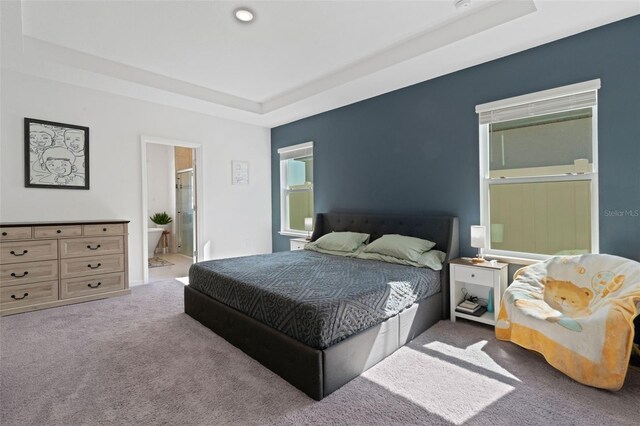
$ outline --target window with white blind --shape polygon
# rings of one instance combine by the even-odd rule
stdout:
[[[597,124],[597,92],[600,87],[600,79],[479,105],[475,108],[479,116],[480,140],[480,181],[481,223],[486,229],[486,246],[482,253],[489,255],[530,259],[543,259],[552,255],[595,253],[599,252],[598,225]]]
[[[281,204],[281,230],[279,234],[297,236],[307,236],[309,232],[309,224],[314,219],[313,200],[313,141],[278,149],[280,160]]]

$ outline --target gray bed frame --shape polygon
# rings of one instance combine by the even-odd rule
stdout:
[[[459,256],[459,229],[457,216],[378,215],[351,213],[319,213],[316,218],[312,241],[332,231],[348,231],[369,233],[372,241],[385,234],[399,234],[427,239],[436,243],[435,249],[446,252],[447,256],[441,275],[441,291],[413,305],[378,325],[365,330],[323,350],[310,347],[232,308],[189,286],[185,286],[185,312],[289,382],[312,398],[319,401],[388,356],[441,319],[449,318],[449,296],[448,261]]]

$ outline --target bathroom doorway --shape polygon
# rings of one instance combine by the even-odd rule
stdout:
[[[190,143],[142,136],[143,168],[143,211],[144,217],[143,244],[145,248],[144,281],[149,282],[175,278],[186,283],[189,267],[198,260],[198,238],[199,208],[197,187],[200,161],[199,156],[200,150],[199,145]]]

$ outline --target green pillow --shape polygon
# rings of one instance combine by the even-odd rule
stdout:
[[[438,250],[430,250],[429,252],[423,253],[418,261],[418,264],[425,266],[437,271],[441,271],[443,263],[446,258],[446,253]]]
[[[328,250],[317,247],[314,243],[308,243],[304,245],[304,249],[321,253],[326,254],[352,258],[354,257],[358,257],[362,251],[365,245],[362,245],[353,252],[349,252],[332,250]]]
[[[332,232],[321,237],[314,242],[307,244],[306,246],[316,247],[328,251],[353,252],[369,240],[369,234],[350,232]]]
[[[442,265],[447,254],[437,250],[431,250],[431,251],[424,253],[420,257],[419,262],[414,262],[409,260],[396,258],[396,257],[384,255],[377,253],[365,253],[364,251],[354,256],[360,259],[373,260],[403,265],[419,267],[427,267],[433,270],[438,271],[442,270]]]
[[[427,240],[395,234],[385,235],[369,244],[365,247],[364,252],[369,253],[376,253],[414,262],[418,262],[421,255],[434,247],[435,243]]]

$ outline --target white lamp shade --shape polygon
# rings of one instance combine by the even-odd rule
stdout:
[[[471,226],[471,247],[478,248],[484,248],[486,243],[486,231],[485,226]]]
[[[304,222],[304,226],[306,231],[312,231],[313,229],[313,218],[311,217],[305,217]]]

